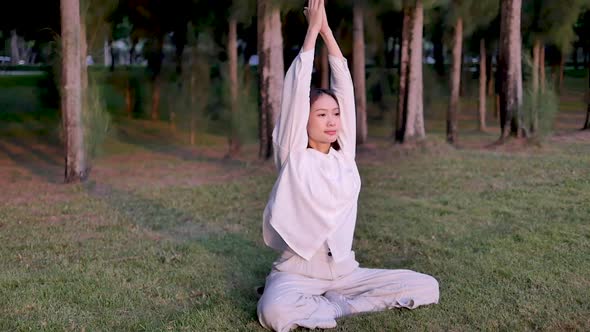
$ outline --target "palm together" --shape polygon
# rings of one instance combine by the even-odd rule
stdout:
[[[328,23],[325,8],[324,0],[309,0],[308,7],[305,6],[304,13],[308,21],[309,26],[308,28],[314,32],[322,34],[328,33],[330,29]]]

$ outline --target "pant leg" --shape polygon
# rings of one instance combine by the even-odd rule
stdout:
[[[267,277],[264,292],[258,303],[257,311],[260,323],[266,328],[280,332],[287,331],[298,326],[312,329],[317,328],[332,328],[336,326],[335,318],[337,313],[335,305],[322,296],[331,285],[332,281],[311,278],[296,274],[285,272],[280,272],[275,270]]]
[[[397,308],[402,307],[412,309],[422,305],[438,303],[439,297],[439,286],[436,279],[428,275],[408,270],[393,270],[358,268],[355,271],[337,280],[332,291],[342,294],[346,300],[353,308],[357,313],[375,311],[379,311],[391,308]]]

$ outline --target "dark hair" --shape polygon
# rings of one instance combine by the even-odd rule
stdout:
[[[333,98],[336,102],[338,104],[338,100],[334,91],[330,89],[318,88],[312,88],[310,91],[310,111],[311,109],[311,105],[322,95],[327,95]],[[332,143],[331,142],[331,146],[334,150],[339,151],[341,148],[339,144],[338,140],[337,140]]]

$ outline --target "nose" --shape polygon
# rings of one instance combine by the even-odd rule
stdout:
[[[329,116],[328,119],[328,126],[335,126],[336,122],[334,116]]]

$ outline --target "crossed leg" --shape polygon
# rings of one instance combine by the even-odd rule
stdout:
[[[335,319],[345,314],[379,311],[391,308],[402,307],[412,309],[422,305],[437,303],[439,296],[438,282],[433,277],[408,270],[391,270],[358,268],[351,273],[336,280],[316,279],[292,273],[274,271],[267,277],[265,291],[258,304],[258,314],[259,320],[263,326],[269,329],[281,332],[290,330],[298,326],[309,328],[332,328],[336,326]],[[329,300],[325,295],[329,291]]]

